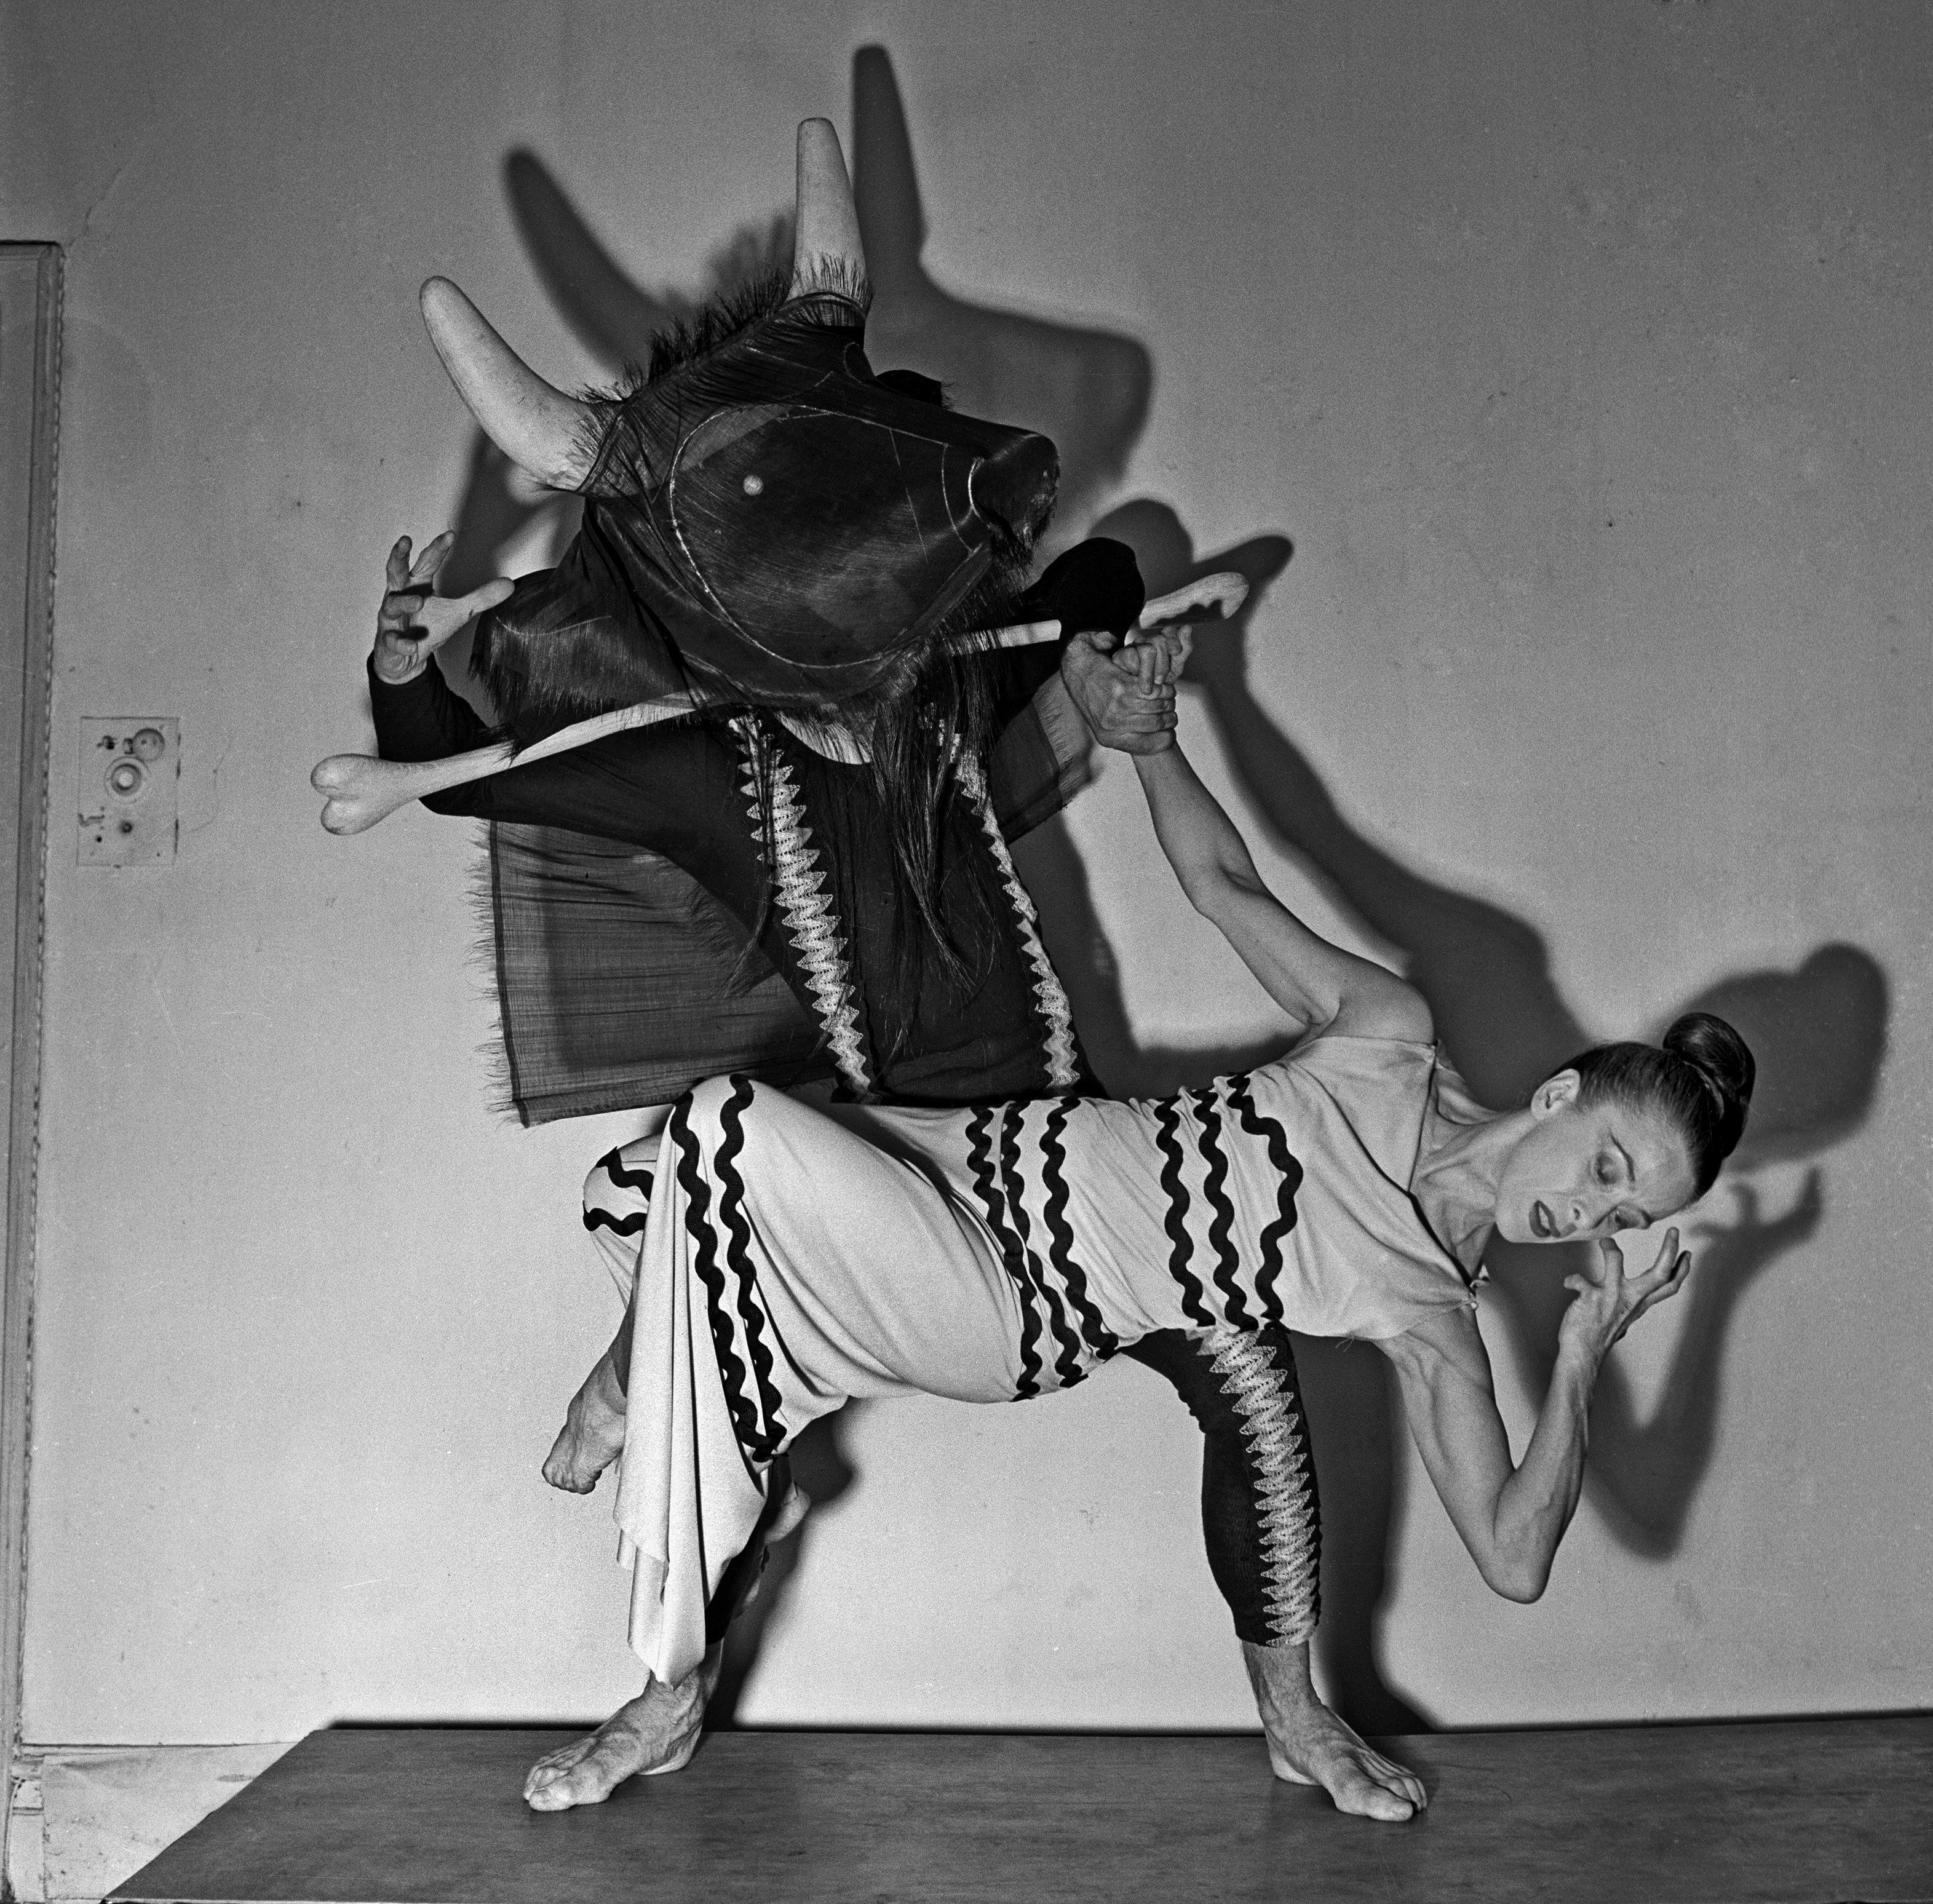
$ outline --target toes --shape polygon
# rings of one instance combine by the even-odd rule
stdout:
[[[1420,1809],[1427,1806],[1427,1793],[1420,1779],[1404,1767],[1366,1749],[1360,1755],[1359,1763],[1367,1776],[1384,1789],[1407,1800],[1414,1808]]]
[[[551,1758],[538,1761],[528,1773],[523,1787],[523,1794],[526,1799],[533,1800],[539,1792],[553,1786],[567,1776],[571,1767]]]
[[[580,1450],[567,1442],[567,1429],[542,1465],[541,1471],[544,1481],[553,1487],[582,1495],[593,1492],[603,1467],[584,1461]]]
[[[1373,1754],[1364,1753],[1358,1761],[1356,1778],[1338,1782],[1348,1783],[1351,1803],[1342,1807],[1381,1820],[1398,1822],[1411,1818],[1426,1802],[1420,1782],[1396,1766]],[[1342,1806],[1342,1795],[1336,1794],[1338,1805]]]
[[[609,1794],[596,1788],[580,1791],[573,1779],[561,1778],[533,1791],[527,1789],[525,1794],[526,1804],[534,1810],[541,1812],[559,1812],[588,1804],[601,1803]]]
[[[1408,1797],[1376,1781],[1355,1764],[1347,1763],[1336,1767],[1333,1776],[1322,1780],[1338,1810],[1348,1815],[1365,1817],[1381,1821],[1400,1822],[1411,1817],[1417,1808]]]
[[[594,1761],[594,1741],[580,1743],[538,1761],[527,1776],[523,1792],[526,1803],[535,1810],[554,1812],[604,1801],[617,1781],[604,1779]]]

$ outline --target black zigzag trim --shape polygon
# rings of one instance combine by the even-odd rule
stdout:
[[[1189,1094],[1198,1117],[1201,1151],[1204,1161],[1204,1193],[1212,1211],[1207,1241],[1216,1259],[1212,1279],[1224,1300],[1225,1319],[1230,1325],[1247,1331],[1255,1326],[1236,1277],[1240,1259],[1230,1239],[1235,1212],[1227,1192],[1228,1160],[1222,1144],[1222,1117],[1213,1086]]]
[[[1015,1399],[1030,1399],[1040,1394],[1042,1365],[1038,1346],[1042,1330],[1032,1286],[1025,1274],[1021,1247],[1006,1223],[1003,1199],[994,1175],[990,1130],[995,1107],[980,1106],[972,1112],[967,1127],[974,1190],[983,1213],[1001,1248],[1003,1265],[1017,1292],[1021,1314],[1021,1373],[1016,1385]]]
[[[708,1318],[726,1400],[737,1439],[749,1457],[762,1439],[761,1426],[747,1391],[748,1372],[736,1353],[726,1310],[724,1280],[716,1259],[716,1237],[708,1216],[711,1195],[700,1167],[699,1141],[688,1131],[689,1096],[680,1101],[667,1127],[667,1138],[677,1153],[676,1179],[686,1196],[685,1226],[693,1246],[693,1268],[708,1292]]]
[[[1108,1329],[1090,1295],[1087,1279],[1075,1256],[1073,1235],[1065,1216],[1069,1193],[1065,1172],[1066,1153],[1062,1138],[1070,1112],[1081,1100],[1069,1095],[1057,1100],[1046,1117],[1042,1145],[1044,1157],[1043,1178],[1046,1189],[1044,1214],[1053,1245],[1050,1262],[1060,1273],[1079,1320],[1082,1335],[1090,1351],[1101,1358],[1110,1357],[1119,1349],[1119,1340]]]
[[[651,1167],[642,1165],[634,1172],[624,1165],[621,1147],[614,1150],[599,1162],[613,1184],[626,1189],[642,1190],[648,1197],[651,1193],[654,1181]]]
[[[1031,1250],[1031,1226],[1023,1203],[1024,1184],[1020,1169],[1018,1137],[1024,1108],[1015,1105],[1013,1116],[1002,1121],[1000,1160],[1009,1213],[1023,1250],[1022,1266],[1042,1297],[1056,1346],[1054,1364],[1059,1388],[1069,1387],[1083,1379],[1087,1372],[1081,1360],[1082,1346],[1080,1337],[1068,1322],[1060,1296]]]
[[[642,1192],[648,1205],[652,1192],[654,1177],[648,1167],[631,1172],[623,1164],[621,1148],[615,1148],[599,1160],[595,1169],[602,1169],[613,1184],[622,1189]],[[583,1224],[587,1231],[607,1229],[620,1236],[640,1235],[647,1225],[648,1210],[640,1210],[620,1218],[606,1209],[587,1204],[583,1211]]]
[[[1155,1107],[1159,1147],[1164,1160],[1159,1181],[1169,1202],[1163,1225],[1171,1242],[1170,1271],[1181,1287],[1183,1307],[1190,1319],[1204,1328],[1215,1327],[1216,1319],[1207,1307],[1204,1288],[1189,1268],[1194,1247],[1185,1225],[1189,1201],[1182,1175],[1183,1152],[1180,1138],[1180,1118],[1174,1099],[1160,1100]]]
[[[770,1460],[780,1451],[786,1438],[781,1416],[782,1397],[772,1377],[774,1359],[765,1339],[768,1321],[759,1298],[756,1268],[752,1256],[750,1229],[744,1211],[744,1181],[736,1166],[744,1144],[743,1112],[753,1101],[753,1087],[749,1078],[735,1074],[730,1078],[731,1093],[719,1114],[723,1138],[714,1157],[713,1167],[720,1184],[719,1218],[726,1233],[726,1260],[738,1286],[737,1305],[757,1385],[762,1429],[759,1445],[746,1450],[756,1460]]]
[[[1284,1266],[1283,1242],[1298,1221],[1295,1199],[1304,1174],[1301,1166],[1289,1149],[1285,1130],[1278,1120],[1261,1116],[1253,1101],[1249,1074],[1239,1074],[1229,1080],[1230,1099],[1244,1132],[1264,1138],[1268,1161],[1277,1181],[1277,1215],[1262,1231],[1257,1241],[1261,1263],[1255,1280],[1256,1294],[1267,1322],[1279,1323],[1283,1319],[1276,1286]]]

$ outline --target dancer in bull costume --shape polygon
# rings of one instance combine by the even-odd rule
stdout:
[[[1134,753],[1169,744],[1175,624],[1239,600],[1240,578],[1220,577],[1147,604],[1131,554],[1117,543],[1081,544],[1027,586],[1027,563],[1053,504],[1057,461],[1045,438],[948,411],[926,379],[871,370],[862,352],[866,293],[856,213],[831,128],[810,121],[800,131],[796,253],[790,275],[660,342],[648,374],[608,397],[567,399],[527,370],[453,285],[432,280],[423,307],[438,353],[482,427],[528,473],[585,496],[584,526],[558,569],[450,602],[431,592],[446,543],[394,550],[369,678],[382,762],[340,756],[316,772],[331,830],[356,832],[408,799],[490,820],[490,890],[509,1096],[525,1121],[663,1102],[727,1070],[843,1102],[953,1106],[1096,1091],[1007,843],[1054,810],[1081,781],[1090,738]],[[1247,1653],[1276,1764],[1325,1784],[1345,1809],[1406,1815],[1414,1782],[1360,1745],[1314,1698],[1306,1651],[1318,1612],[1316,1502],[1288,1335],[1260,1327],[1238,1381],[1199,1331],[1157,1330],[1126,1350],[1172,1381],[1205,1431],[1203,1517],[1211,1564]],[[591,1738],[534,1769],[525,1795],[541,1809],[597,1801],[630,1773],[677,1769],[694,1748],[725,1625],[755,1579],[765,1542],[795,1526],[804,1503],[785,1484],[744,1553],[711,1557],[705,1661],[673,1684],[657,1679]],[[544,1472],[555,1485],[585,1492],[624,1446],[630,1316],[572,1405]],[[630,1272],[648,1208],[655,1150],[651,1139],[603,1160],[587,1184],[586,1223]],[[502,715],[492,731],[446,685],[432,652],[480,612],[472,664]],[[633,1637],[653,1625],[663,1578],[640,1566],[633,1591]],[[1087,1360],[1065,1357],[1023,1394],[1080,1379]]]

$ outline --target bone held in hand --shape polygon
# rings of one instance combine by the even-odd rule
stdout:
[[[1201,577],[1179,589],[1147,602],[1141,610],[1138,624],[1144,630],[1180,623],[1211,613],[1224,620],[1233,616],[1242,606],[1249,590],[1246,579],[1237,572],[1222,572]]]
[[[577,748],[600,739],[693,712],[696,705],[689,696],[680,694],[638,703],[567,726],[517,753],[507,741],[472,752],[421,763],[396,762],[351,753],[331,756],[318,764],[311,776],[313,787],[326,797],[320,820],[326,830],[342,836],[365,831],[412,801]]]
[[[1210,615],[1226,620],[1240,608],[1249,591],[1248,581],[1237,572],[1222,572],[1207,576],[1144,604],[1137,626],[1144,631]],[[1018,624],[956,638],[955,650],[963,652],[1009,648],[1058,640],[1064,632],[1061,621],[1052,618]]]

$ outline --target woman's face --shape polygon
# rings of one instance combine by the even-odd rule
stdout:
[[[1585,1106],[1577,1102],[1578,1074],[1568,1070],[1546,1081],[1532,1100],[1530,1126],[1506,1157],[1498,1179],[1496,1223],[1498,1234],[1508,1241],[1541,1244],[1592,1240],[1649,1226],[1681,1209],[1692,1199],[1696,1181],[1685,1142],[1671,1124],[1652,1114],[1608,1100]]]

